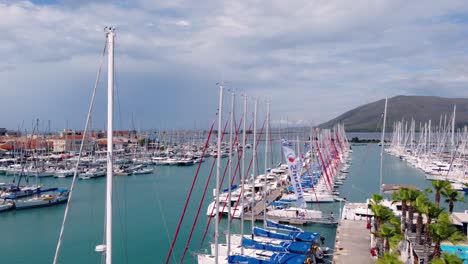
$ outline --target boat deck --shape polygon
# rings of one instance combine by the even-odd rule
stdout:
[[[338,222],[334,219],[325,218],[319,219],[307,219],[287,218],[268,216],[267,219],[282,223],[289,224],[300,225],[315,224],[319,224],[336,225]],[[253,210],[254,216],[255,221],[263,221],[263,215],[264,201],[262,200],[255,205]],[[280,188],[275,190],[269,194],[266,200],[270,202],[277,200],[281,196],[281,192],[282,188]],[[249,212],[245,214],[245,221],[251,221],[251,213]]]

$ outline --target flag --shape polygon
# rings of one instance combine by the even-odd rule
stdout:
[[[300,175],[303,167],[301,159],[296,157],[294,150],[291,148],[291,144],[288,141],[284,140],[282,142],[284,156],[285,156],[288,166],[288,170],[291,181],[296,197],[297,203],[300,208],[306,208],[306,203],[303,194],[303,190],[301,184]]]

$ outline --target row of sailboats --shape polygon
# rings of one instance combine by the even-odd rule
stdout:
[[[467,153],[468,133],[468,127],[466,126],[461,129],[456,129],[456,106],[454,106],[454,110],[452,115],[447,122],[447,115],[440,117],[439,125],[434,125],[431,120],[423,124],[419,124],[419,128],[417,128],[414,120],[409,121],[399,121],[394,124],[394,129],[390,143],[386,150],[388,153],[398,157],[402,160],[424,172],[427,180],[436,180],[441,179],[451,181],[454,188],[461,190],[465,188],[463,184],[468,183],[467,162],[466,157]],[[418,129],[419,133],[415,132]]]
[[[246,117],[247,97],[244,101],[243,133],[242,146],[242,160],[240,186],[234,189],[232,185],[234,175],[233,170],[234,128],[234,94],[231,103],[231,114],[228,162],[229,166],[229,175],[226,194],[220,192],[221,157],[222,133],[223,86],[221,83],[219,100],[216,160],[216,185],[214,201],[215,234],[211,254],[198,254],[198,263],[299,263],[314,263],[326,257],[327,248],[322,247],[323,239],[318,233],[304,231],[298,228],[273,222],[268,219],[268,212],[278,212],[286,209],[272,208],[267,200],[276,190],[280,190],[291,182],[295,196],[295,202],[297,206],[292,217],[299,217],[299,210],[313,212],[306,207],[305,193],[310,189],[318,202],[316,194],[332,194],[337,181],[344,179],[348,168],[344,165],[349,156],[349,149],[344,132],[344,128],[339,126],[334,131],[334,135],[329,131],[310,136],[309,146],[310,154],[303,159],[298,149],[297,156],[288,141],[282,141],[282,150],[287,163],[272,170],[268,169],[269,144],[269,106],[268,104],[265,156],[265,167],[262,176],[255,177],[257,170],[257,108],[258,100],[255,101],[253,128],[252,177],[247,177],[245,162],[246,138]],[[114,28],[106,28],[106,43],[108,58],[108,91],[106,197],[106,207],[105,238],[103,244],[96,246],[95,251],[103,253],[106,264],[112,264],[112,216],[113,178],[114,174],[113,139],[114,37]],[[61,248],[76,179],[83,146],[82,143],[75,168],[71,187],[53,263],[59,262]],[[228,221],[225,245],[219,242],[219,218],[223,212],[221,204],[222,200],[226,201]],[[262,205],[264,228],[255,227],[254,206]],[[232,217],[241,217],[241,234],[231,234],[229,225]],[[250,234],[244,233],[244,221],[246,216],[251,216],[252,226]],[[86,134],[95,96],[95,87],[84,132]],[[302,188],[302,182],[309,182],[310,186]],[[240,215],[235,215],[236,208],[240,208]],[[321,212],[317,211],[318,217],[322,217]],[[230,202],[236,197],[236,204]],[[171,259],[169,253],[166,263]],[[250,215],[246,214],[250,210]]]
[[[239,185],[232,185],[234,175],[232,173],[233,160],[230,152],[228,164],[228,185],[223,192],[217,188],[213,190],[214,200],[209,204],[206,215],[215,219],[214,242],[210,244],[211,254],[198,254],[198,263],[315,263],[324,258],[326,249],[322,247],[323,238],[317,233],[311,232],[305,232],[297,228],[280,224],[268,219],[300,219],[305,221],[324,219],[323,213],[319,210],[308,209],[305,202],[333,202],[340,199],[335,191],[336,183],[345,179],[350,165],[350,149],[342,125],[336,126],[333,132],[329,130],[317,131],[313,136],[312,132],[306,145],[308,153],[303,157],[295,154],[292,143],[283,139],[281,149],[287,164],[280,164],[274,169],[268,169],[269,147],[269,102],[267,106],[265,144],[265,165],[263,173],[255,177],[258,139],[262,137],[257,135],[257,99],[254,104],[252,167],[253,174],[249,178],[245,165],[245,149],[243,149],[241,164],[241,175]],[[219,217],[224,215],[228,216],[225,245],[219,242]],[[231,218],[241,218],[241,234],[232,234],[230,231]],[[223,95],[223,84],[220,88],[218,123],[218,131],[221,131]],[[232,98],[230,117],[230,146],[233,146],[234,103]],[[244,234],[244,221],[250,217],[252,228],[250,234]],[[221,167],[219,158],[217,162],[216,186],[220,186],[220,179]],[[263,220],[264,228],[255,227],[254,223],[259,217]],[[248,98],[244,97],[244,124],[243,131],[246,130],[245,118]],[[246,136],[244,131],[242,142],[243,146],[247,143]],[[222,139],[222,133],[218,133],[218,147]],[[279,231],[270,230],[272,227],[282,229]],[[268,201],[269,198],[278,199],[277,201]],[[298,154],[300,142],[297,138]],[[283,193],[290,189],[290,194]],[[279,192],[278,196],[271,195]],[[262,213],[257,213],[257,208]],[[257,206],[262,205],[262,209]]]

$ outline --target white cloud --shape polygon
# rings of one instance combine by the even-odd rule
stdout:
[[[346,1],[305,0],[301,1],[212,1],[151,1],[85,2],[80,3],[64,1],[54,5],[39,5],[28,2],[0,2],[0,32],[2,39],[0,46],[0,89],[5,90],[13,86],[18,96],[25,96],[41,80],[43,97],[53,97],[56,90],[52,89],[57,76],[75,76],[71,79],[93,78],[104,42],[103,26],[111,25],[117,26],[117,56],[119,75],[124,81],[138,77],[138,89],[148,88],[148,95],[141,103],[153,107],[149,102],[161,94],[150,87],[165,87],[168,81],[164,76],[185,80],[192,85],[184,89],[196,89],[202,94],[215,94],[217,90],[206,87],[223,76],[239,89],[244,89],[253,95],[272,100],[273,115],[287,115],[294,119],[318,123],[359,105],[391,95],[404,94],[432,94],[462,97],[468,95],[462,88],[468,86],[467,62],[468,29],[459,16],[468,17],[468,3],[453,0],[436,2],[395,0],[381,1],[366,0]],[[202,113],[209,113],[216,102],[201,105],[178,105],[177,100],[174,107],[199,108]],[[81,88],[71,81],[65,88],[73,98]],[[153,118],[151,113],[142,113],[143,118]],[[26,71],[41,72],[25,77]],[[1,110],[12,108],[9,104],[4,104]],[[164,93],[176,93],[181,91],[164,90]],[[198,117],[187,115],[187,121]]]

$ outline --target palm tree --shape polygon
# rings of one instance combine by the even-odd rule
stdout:
[[[446,189],[441,190],[441,194],[446,198],[445,201],[446,202],[449,204],[449,212],[452,213],[454,208],[454,203],[457,201],[461,201],[465,200],[460,196],[458,191],[451,188],[448,188]]]
[[[441,192],[443,189],[447,189],[451,187],[450,183],[448,181],[438,180],[434,180],[436,181],[432,181],[432,185],[435,191],[435,203],[438,207],[440,204],[440,198]]]
[[[407,226],[410,232],[412,232],[414,224],[413,223],[415,207],[416,200],[417,198],[421,193],[419,190],[409,189],[407,191],[408,212]]]
[[[430,236],[429,227],[432,221],[432,219],[437,219],[439,216],[444,210],[444,208],[442,208],[436,205],[429,200],[427,200],[424,209],[423,208],[425,216],[426,214],[425,233],[425,244],[429,246],[432,244],[431,238]]]
[[[376,241],[377,248],[382,249],[381,237],[377,235],[381,230],[383,224],[391,220],[394,216],[393,211],[388,208],[385,206],[378,204],[373,204],[371,207],[372,213],[373,211],[375,221],[377,226],[375,231],[374,233],[378,239]],[[380,252],[384,250],[379,250],[379,254],[380,256]]]
[[[370,201],[371,206],[375,205],[379,205],[383,199],[383,196],[378,194],[372,194],[372,197]]]
[[[441,257],[442,258],[437,258],[430,262],[432,264],[463,264],[463,260],[460,258],[455,254],[453,254],[443,253]]]
[[[405,263],[399,260],[397,255],[388,253],[387,253],[381,257],[377,260],[376,264],[403,264]]]
[[[417,198],[414,207],[418,215],[417,214],[416,229],[416,243],[420,245],[422,245],[422,236],[423,218],[423,214],[425,214],[426,205],[428,200],[426,196],[425,195],[421,193]]]
[[[406,188],[400,188],[398,191],[393,193],[393,201],[396,202],[401,202],[402,215],[401,218],[401,233],[404,233],[406,226],[408,206],[407,204],[408,194],[408,189]]]
[[[461,241],[465,241],[465,236],[457,230],[457,228],[453,226],[449,218],[449,213],[444,212],[439,215],[437,222],[429,224],[429,230],[431,237],[435,244],[433,256],[435,258],[440,258],[441,254],[441,250],[440,246],[442,241],[448,240],[454,244]]]
[[[394,227],[386,224],[384,224],[383,226],[382,224],[380,231],[372,233],[377,237],[382,238],[384,242],[384,249],[383,253],[389,252],[390,250],[390,240],[393,236],[397,235],[397,232]]]
[[[393,211],[387,207],[379,204],[376,204],[371,206],[371,209],[374,215],[377,225],[377,232],[380,231],[381,225],[391,220],[394,216]]]

